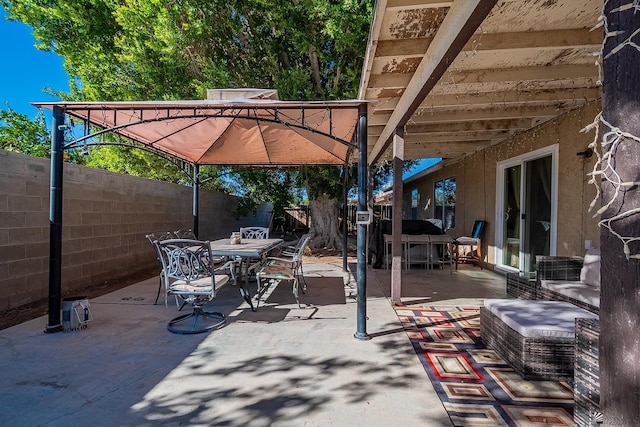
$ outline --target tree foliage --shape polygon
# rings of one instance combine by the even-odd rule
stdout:
[[[300,187],[298,181],[299,175],[297,169],[283,168],[256,168],[236,167],[230,174],[229,181],[235,188],[235,193],[243,196],[240,203],[238,214],[243,215],[250,213],[256,214],[257,205],[267,202],[272,203],[275,216],[279,216],[283,214],[285,208],[301,201],[301,195],[295,189]]]
[[[292,2],[287,0],[183,0],[175,2],[165,2],[154,0],[63,0],[57,1],[1,0],[10,17],[32,26],[40,49],[55,52],[64,58],[64,65],[70,76],[75,76],[71,97],[87,100],[144,100],[204,98],[207,88],[234,87],[270,87],[278,89],[282,99],[307,100],[352,98],[356,96],[371,16],[372,0],[300,0]]]
[[[13,110],[7,105],[7,110],[0,110],[0,148],[8,151],[12,151],[39,157],[49,157],[49,133],[46,128],[45,118],[41,111],[33,120],[26,115],[18,113]]]
[[[94,101],[204,99],[208,88],[245,87],[276,88],[282,100],[318,100],[356,98],[372,13],[373,0],[182,0],[169,2],[156,0],[0,0],[11,18],[32,26],[39,49],[55,52],[64,58],[64,67],[73,79],[67,99]],[[304,184],[311,199],[322,196],[340,199],[342,191],[341,168],[316,166],[293,170],[250,171],[245,168],[233,171],[248,199],[247,207],[264,198],[279,206],[296,198],[296,193],[288,189]],[[156,179],[178,180],[158,159],[149,159],[147,154],[123,154],[118,147],[109,147],[90,155],[87,164],[147,177],[152,170]],[[229,180],[217,179],[216,185],[229,185]],[[220,175],[221,169],[211,171]]]

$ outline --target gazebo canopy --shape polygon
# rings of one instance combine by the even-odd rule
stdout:
[[[357,149],[355,134],[358,122],[359,107],[367,103],[359,100],[310,102],[284,101],[272,99],[240,98],[227,100],[153,101],[117,102],[36,102],[35,106],[52,110],[58,106],[67,117],[81,120],[90,131],[66,143],[65,149],[97,144],[99,135],[109,132],[123,136],[151,150],[160,152],[194,165],[281,165],[285,166],[331,164],[339,165],[351,162]]]

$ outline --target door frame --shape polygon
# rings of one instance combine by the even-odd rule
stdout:
[[[558,182],[559,158],[559,145],[558,143],[498,162],[496,168],[496,186],[495,239],[494,256],[496,269],[508,272],[514,272],[523,271],[525,257],[523,252],[524,236],[520,235],[519,252],[519,265],[517,269],[502,264],[503,260],[503,227],[504,197],[504,174],[506,169],[517,165],[521,165],[521,180],[520,184],[521,212],[526,210],[525,184],[526,174],[526,163],[533,160],[551,155],[551,213],[550,218],[551,222],[549,248],[551,257],[556,255],[557,239]],[[525,220],[520,218],[520,231],[524,233]]]

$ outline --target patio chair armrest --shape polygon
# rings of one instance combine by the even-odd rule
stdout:
[[[234,282],[235,280],[235,274],[236,264],[234,260],[229,260],[223,264],[214,268],[214,271],[218,272],[219,271],[223,271],[228,270],[229,274]]]
[[[277,265],[292,266],[296,264],[296,263],[297,262],[292,259],[283,258],[279,257],[268,257],[266,260],[266,264],[269,265]]]
[[[297,245],[287,245],[282,247],[282,252],[287,252],[294,253],[297,247]]]

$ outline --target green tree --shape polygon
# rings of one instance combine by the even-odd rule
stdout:
[[[45,117],[41,112],[32,120],[27,115],[18,113],[13,110],[7,105],[7,110],[0,110],[0,148],[8,151],[12,151],[39,157],[49,157],[50,144],[49,133],[46,127]]]
[[[236,194],[243,196],[239,208],[239,215],[251,213],[255,214],[257,206],[263,203],[268,202],[273,204],[274,215],[279,216],[283,214],[285,208],[299,200],[296,196],[295,188],[296,188],[295,180],[298,174],[296,169],[286,168],[257,168],[235,167],[229,175],[234,178],[231,182]]]
[[[321,100],[354,98],[357,94],[359,81],[372,12],[373,0],[205,0],[183,0],[176,2],[145,0],[39,0],[0,0],[12,18],[32,26],[41,49],[55,52],[64,58],[65,69],[73,79],[68,99],[87,100],[153,100],[204,99],[208,88],[241,87],[276,88],[283,100]],[[336,243],[333,220],[337,218],[338,198],[341,194],[341,167],[307,167],[300,170],[287,172],[286,185],[305,185],[311,200],[312,220],[319,225],[312,230],[317,234],[316,245],[332,246]],[[295,191],[278,188],[268,183],[278,181],[278,173],[268,179],[259,173],[248,173],[244,170],[236,172],[251,199],[251,189],[274,190],[270,200],[276,204],[285,192],[288,198],[295,197]],[[109,149],[111,166],[131,174],[134,169],[131,158],[117,160],[119,150]],[[99,159],[89,159],[89,164],[105,164]],[[152,161],[139,159],[138,167]],[[312,199],[323,201],[316,205]]]

